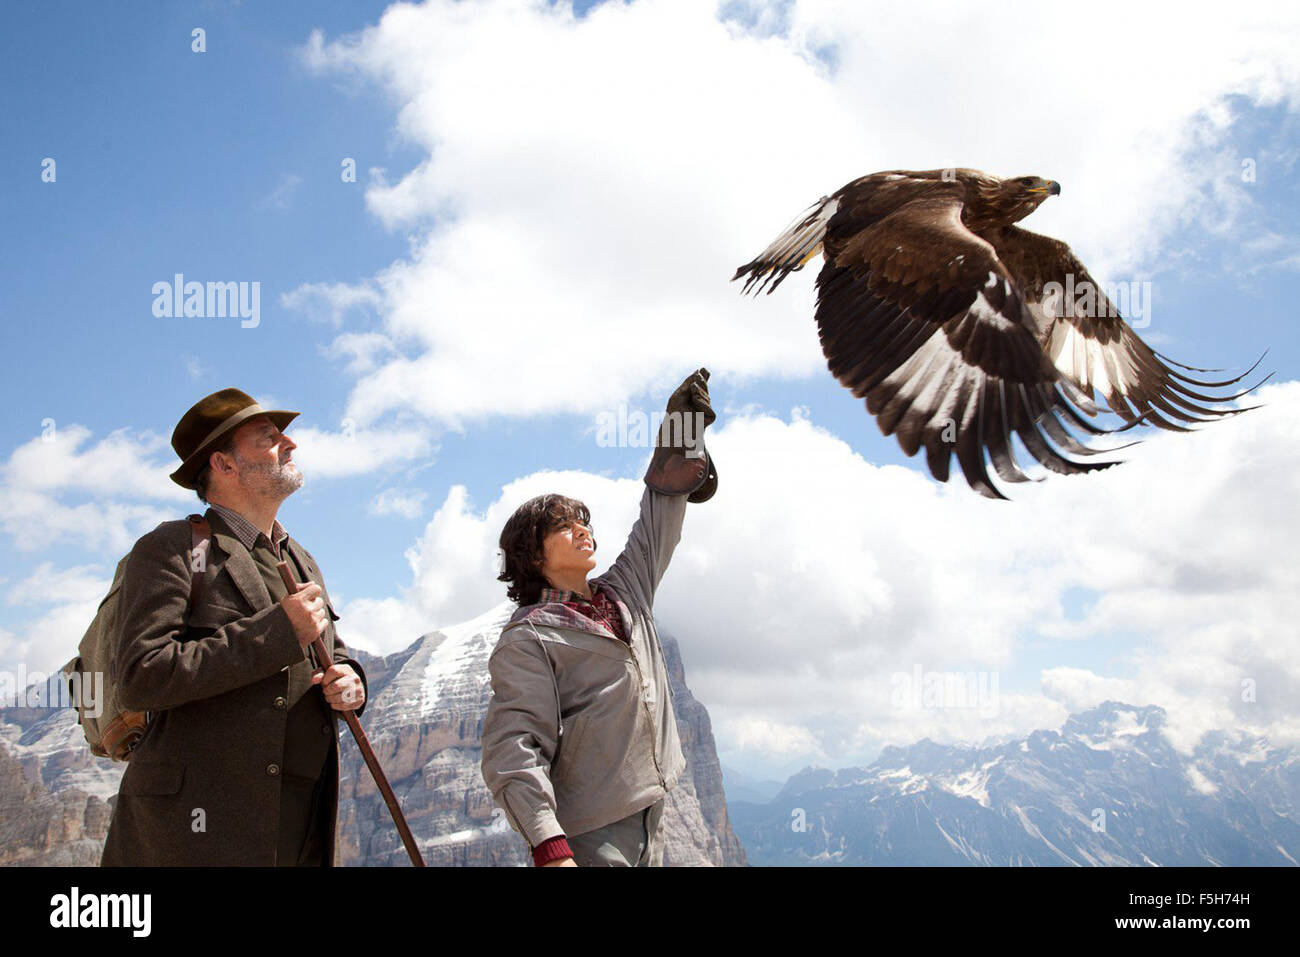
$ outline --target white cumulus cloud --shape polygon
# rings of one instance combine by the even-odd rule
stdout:
[[[368,317],[334,348],[357,378],[347,411],[362,424],[399,409],[454,427],[486,417],[596,411],[672,382],[684,343],[719,379],[825,375],[812,318],[811,268],[762,301],[742,299],[727,279],[801,209],[855,177],[878,169],[974,166],[1005,175],[1039,173],[1063,182],[1065,191],[1034,216],[1030,226],[1071,241],[1100,279],[1144,280],[1178,255],[1187,236],[1227,235],[1254,221],[1255,210],[1233,135],[1235,103],[1293,108],[1300,102],[1300,12],[1289,4],[1253,4],[1224,19],[1215,5],[1186,4],[1174,15],[1160,6],[1099,2],[1082,18],[1073,8],[1031,3],[944,3],[893,7],[836,0],[706,3],[695,0],[651,0],[598,6],[579,19],[567,4],[532,0],[434,1],[390,7],[374,27],[335,39],[314,32],[301,54],[313,70],[385,87],[397,104],[397,133],[426,154],[414,169],[370,183],[369,209],[391,228],[411,231],[412,253],[356,285],[305,286],[290,301],[326,291],[332,318],[361,303]],[[554,370],[569,367],[576,341],[599,350],[601,361],[585,363],[581,388]],[[481,387],[484,355],[493,356],[491,388]]]

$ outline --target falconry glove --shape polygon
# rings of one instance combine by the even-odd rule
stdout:
[[[707,369],[701,368],[689,376],[669,397],[665,417],[658,434],[656,448],[644,478],[645,483],[652,489],[668,495],[687,495],[690,503],[706,502],[715,493],[718,481],[716,467],[704,444],[704,429],[717,418],[710,404],[707,382],[710,374]]]

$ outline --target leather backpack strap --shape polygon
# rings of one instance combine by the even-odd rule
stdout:
[[[211,538],[211,527],[206,517],[192,513],[188,518],[191,531],[191,549],[189,553],[189,566],[191,570],[191,587],[186,613],[187,619],[201,603],[205,570]]]

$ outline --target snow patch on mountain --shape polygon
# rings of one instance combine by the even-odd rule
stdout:
[[[478,617],[440,631],[441,641],[427,643],[427,656],[420,674],[417,711],[418,716],[426,717],[447,706],[449,692],[458,691],[469,674],[481,685],[486,685],[490,679],[486,669],[476,667],[488,657],[515,607],[513,603],[506,601],[496,606]]]

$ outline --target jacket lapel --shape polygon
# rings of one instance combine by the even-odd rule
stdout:
[[[249,551],[234,537],[214,529],[212,538],[214,543],[226,556],[224,567],[243,597],[256,612],[272,605],[270,595]]]
[[[332,624],[321,637],[325,644],[327,650],[332,658],[338,653],[335,641],[336,635],[332,623],[339,619],[325,590],[322,576],[317,566],[305,549],[290,536],[285,542],[284,548],[287,560],[295,580],[305,584],[302,580],[305,575],[307,582],[313,582],[321,587],[321,593],[326,605],[326,609]],[[308,649],[306,653],[315,666],[319,666],[314,649]]]
[[[323,591],[323,583],[318,569],[315,564],[294,539],[290,536],[285,543],[285,550],[292,556],[289,563],[294,575],[295,579],[299,579],[305,574],[308,581],[321,585]]]

